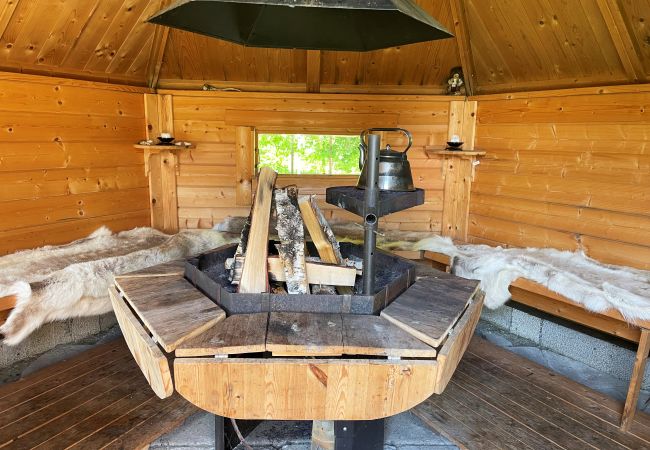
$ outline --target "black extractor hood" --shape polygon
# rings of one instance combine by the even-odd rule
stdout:
[[[201,34],[253,47],[310,49],[319,50],[366,51],[452,37],[451,33],[411,0],[180,0],[150,18],[150,22]]]

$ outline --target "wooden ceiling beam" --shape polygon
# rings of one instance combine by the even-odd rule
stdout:
[[[460,58],[463,71],[467,97],[474,94],[475,90],[475,71],[474,60],[472,54],[471,45],[465,9],[464,0],[449,0],[454,26],[454,31]]]
[[[154,88],[157,86],[168,40],[169,36],[170,28],[165,26],[155,25],[154,37],[147,67],[146,75],[147,77],[147,87]],[[165,8],[170,2],[170,0],[161,0],[160,5],[160,9]]]
[[[307,68],[306,87],[306,91],[312,93],[316,93],[320,92],[320,84],[321,62],[321,50],[307,50]]]
[[[4,2],[5,4],[0,13],[0,37],[2,37],[8,26],[15,10],[20,0],[9,0]]]
[[[602,15],[626,74],[632,81],[644,81],[646,78],[641,60],[635,47],[634,42],[626,25],[624,18],[617,0],[597,0],[598,7]]]

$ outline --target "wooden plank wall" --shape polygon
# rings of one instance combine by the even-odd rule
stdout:
[[[650,269],[650,84],[615,88],[590,88],[478,97],[479,104],[476,148],[489,152],[481,162],[473,188],[470,206],[470,241],[495,245],[551,247],[569,250],[582,249],[590,256],[604,262]]]
[[[449,116],[449,98],[442,96],[403,96],[253,93],[160,91],[173,96],[173,116],[175,137],[195,143],[197,148],[180,154],[180,169],[178,179],[178,203],[181,228],[209,228],[229,215],[247,216],[250,207],[237,200],[237,164],[236,137],[238,127],[253,127],[258,131],[334,133],[355,135],[367,127],[389,127],[400,126],[410,130],[414,136],[414,147],[408,152],[417,186],[426,189],[426,203],[419,207],[387,217],[381,221],[384,229],[441,232],[442,186],[440,160],[426,159],[424,145],[442,145],[446,141]],[[283,176],[278,179],[278,185],[298,184],[302,193],[318,194],[328,220],[355,220],[356,217],[340,209],[325,204],[322,200],[326,185],[356,184],[356,177]],[[395,145],[402,144],[398,134],[386,136],[387,141]],[[253,152],[252,146],[242,146]]]
[[[65,243],[87,235],[104,224],[115,231],[149,225],[148,182],[144,174],[142,153],[132,148],[132,144],[143,137],[145,128],[142,90],[94,83],[33,76],[0,73],[0,191],[0,254],[47,244]]]

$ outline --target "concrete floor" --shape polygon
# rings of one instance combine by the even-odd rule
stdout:
[[[385,436],[385,450],[449,450],[458,448],[443,437],[425,427],[420,420],[407,412],[390,418],[386,421]],[[297,421],[266,421],[261,424],[250,434],[246,438],[247,443],[256,450],[310,450],[311,422]],[[207,413],[199,413],[189,418],[183,426],[152,443],[149,449],[168,449],[181,450],[198,449],[205,450],[214,448],[214,421],[213,416]],[[240,445],[235,449],[243,450],[244,446]]]
[[[605,372],[599,371],[583,363],[543,348],[534,342],[508,332],[486,321],[480,320],[476,333],[497,345],[508,349],[585,385],[619,400],[624,400],[627,390],[627,383]],[[387,419],[385,434],[385,450],[444,450],[456,448],[453,444],[438,434],[425,427],[421,421],[407,412]],[[249,445],[256,450],[306,450],[310,448],[309,440],[311,432],[311,422],[266,421],[262,423],[249,434],[246,439]],[[214,444],[214,417],[207,413],[198,413],[191,417],[179,428],[163,436],[151,444],[151,449],[212,449]],[[23,376],[46,366],[102,343],[120,334],[118,327],[79,344],[61,345],[47,352],[19,369]],[[639,408],[650,413],[650,391],[640,391]],[[2,374],[0,369],[0,384],[15,378],[16,374]],[[238,450],[245,448],[239,445]]]

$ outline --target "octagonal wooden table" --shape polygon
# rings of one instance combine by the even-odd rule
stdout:
[[[416,281],[377,316],[369,315],[276,312],[229,315],[184,278],[184,261],[177,261],[116,277],[115,286],[110,288],[111,301],[129,349],[155,393],[162,398],[170,396],[175,390],[193,404],[218,416],[242,419],[355,421],[379,419],[400,413],[444,390],[472,336],[481,311],[482,298],[476,281],[461,278],[429,268],[419,267]]]

